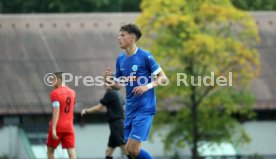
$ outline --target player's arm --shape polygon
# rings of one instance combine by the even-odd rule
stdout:
[[[167,83],[168,80],[164,72],[165,71],[160,71],[156,76],[156,78],[150,83],[146,85],[140,86],[138,86],[133,89],[133,93],[136,95],[142,95],[142,94],[150,89],[151,89],[160,85],[164,85],[163,86]]]
[[[149,55],[146,59],[146,65],[148,69],[148,70],[151,74],[155,76],[155,77],[151,82],[146,85],[140,86],[138,86],[133,89],[133,93],[136,95],[141,95],[148,90],[160,85],[165,86],[163,85],[167,84],[168,80],[164,72],[154,59],[153,56]]]
[[[59,116],[60,108],[60,103],[58,101],[54,101],[52,104],[53,108],[52,121],[52,135],[55,140],[56,140],[58,139],[56,131],[56,128]]]
[[[150,84],[146,85],[150,88],[151,88],[151,84],[152,84],[152,88],[160,85],[165,85],[168,81],[168,80],[167,76],[166,76],[164,71],[160,71],[162,72],[159,72],[156,76],[155,80]]]
[[[82,110],[81,113],[82,116],[89,113],[93,113],[101,111],[104,107],[104,105],[103,105],[100,103],[96,105],[89,108],[85,109]]]

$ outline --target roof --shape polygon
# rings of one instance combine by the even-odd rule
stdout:
[[[256,104],[255,109],[276,109],[276,87],[275,83],[276,79],[276,62],[275,64],[276,56],[276,47],[275,43],[276,39],[276,12],[253,12],[252,14],[255,19],[257,24],[259,28],[259,32],[261,39],[261,41],[257,48],[258,48],[260,54],[261,64],[261,69],[260,76],[253,82],[251,87],[254,94],[256,98]]]
[[[133,21],[136,14],[127,13],[129,14],[75,14],[19,15],[0,15],[0,49],[1,47],[0,59],[1,65],[0,70],[1,74],[0,79],[0,114],[14,114],[47,113],[51,112],[49,96],[50,88],[44,84],[44,76],[48,73],[60,70],[71,73],[75,76],[90,76],[94,78],[103,74],[107,66],[114,67],[116,58],[120,51],[117,44],[118,30],[121,24]],[[74,87],[74,82],[70,82],[68,85],[77,91],[77,106],[82,106],[96,104],[105,92],[103,87],[92,86],[88,87],[83,84],[82,79],[79,79],[78,86]]]
[[[40,14],[0,15],[0,70],[1,74],[0,79],[0,114],[33,114],[50,113],[51,109],[49,101],[49,92],[52,89],[44,84],[44,77],[47,73],[59,70],[71,73],[75,76],[89,76],[94,77],[102,75],[107,66],[113,67],[115,64],[115,60],[120,51],[117,45],[118,30],[120,25],[134,21],[138,13],[96,13],[91,14]],[[276,81],[276,64],[274,61],[276,58],[276,46],[272,44],[276,39],[276,12],[253,12],[252,14],[255,18],[260,30],[261,42],[258,48],[261,53],[261,76],[253,82],[252,88],[257,100],[256,109],[276,109],[276,86],[273,81]],[[104,88],[93,86],[89,87],[85,86],[80,78],[77,87],[73,86],[74,82],[67,84],[77,91],[77,110],[84,106],[96,104],[104,93]]]

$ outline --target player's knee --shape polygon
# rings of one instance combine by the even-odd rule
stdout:
[[[135,157],[139,155],[140,150],[139,149],[129,148],[127,150],[130,155]]]

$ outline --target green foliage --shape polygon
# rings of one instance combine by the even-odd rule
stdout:
[[[174,156],[171,157],[171,159],[180,159],[179,155],[176,153],[175,152]]]
[[[5,154],[2,156],[0,156],[0,159],[9,159],[9,156]]]
[[[60,13],[91,12],[139,12],[140,8],[139,7],[141,0],[72,0],[68,1],[64,0],[42,0],[44,1],[38,0],[0,0],[0,12],[3,13]],[[254,11],[257,10],[276,10],[276,0],[231,0],[234,6],[240,9],[245,10],[250,10]]]
[[[254,101],[254,97],[249,88],[250,83],[259,73],[259,55],[254,47],[259,40],[257,27],[252,17],[247,13],[239,10],[234,7],[229,0],[200,0],[196,1],[180,0],[143,0],[141,6],[142,12],[137,21],[143,31],[144,35],[141,44],[149,49],[154,55],[160,63],[170,80],[170,84],[166,87],[158,88],[159,108],[165,108],[170,109],[170,106],[176,105],[178,109],[174,113],[162,111],[157,115],[155,122],[155,130],[169,132],[164,136],[165,148],[166,150],[176,143],[179,146],[184,146],[188,143],[191,147],[195,137],[192,112],[193,108],[197,107],[197,113],[198,141],[211,141],[219,143],[223,141],[231,142],[235,144],[239,144],[249,142],[249,138],[246,132],[242,128],[237,120],[233,118],[233,114],[239,114],[251,119],[254,115],[252,108]],[[233,83],[233,86],[219,86],[215,84],[214,86],[192,86],[191,77],[200,77],[209,76],[213,71],[216,77],[223,76]],[[187,78],[188,86],[177,86],[177,73],[187,73]],[[232,72],[232,80],[230,77],[229,72]]]
[[[248,90],[242,91],[230,90],[224,89],[226,90],[221,90],[206,98],[200,106],[198,112],[198,117],[199,133],[200,135],[199,140],[202,141],[219,142],[218,143],[225,141],[231,142],[235,145],[239,145],[244,143],[248,143],[250,139],[247,133],[240,125],[238,121],[233,118],[233,114],[237,113],[248,118],[252,118],[255,115],[251,108],[251,107],[254,102],[254,98],[252,94]],[[165,150],[168,150],[175,144],[180,147],[183,147],[187,144],[191,145],[193,139],[192,134],[192,116],[191,109],[187,104],[187,107],[184,107],[179,110],[175,112],[170,112],[162,111],[158,113],[154,122],[154,131],[160,131],[164,132],[165,130],[170,132],[164,136]]]
[[[237,7],[238,8],[245,10],[249,10],[253,11],[258,10],[276,10],[276,1],[274,0],[232,0],[233,5]]]
[[[130,0],[132,1],[126,0],[69,0],[71,1],[65,0],[0,0],[0,12],[3,13],[66,13],[71,12],[69,13],[82,12],[135,12],[139,11],[139,8],[140,0]]]

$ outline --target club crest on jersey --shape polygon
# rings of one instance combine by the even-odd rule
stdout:
[[[136,71],[135,72],[138,70],[138,66],[137,65],[133,65],[132,67],[132,71]]]

